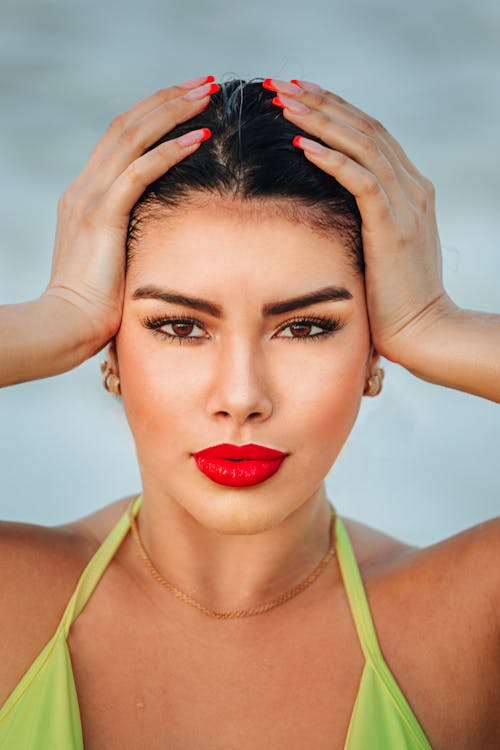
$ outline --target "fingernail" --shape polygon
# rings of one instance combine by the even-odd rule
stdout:
[[[262,84],[263,87],[270,90],[282,92],[289,95],[296,96],[300,95],[304,91],[299,87],[287,82],[270,78],[266,78]]]
[[[300,80],[296,79],[291,79],[291,83],[295,84],[301,88],[310,91],[319,93],[323,90],[321,87],[314,83],[307,81]]]
[[[202,128],[188,133],[178,138],[177,141],[178,145],[183,147],[190,146],[196,143],[204,141],[208,139],[212,136],[210,129],[206,128]]]
[[[210,75],[208,76],[202,76],[190,79],[178,85],[179,88],[192,89],[201,85],[208,82],[212,82],[215,80],[214,76]]]
[[[185,99],[191,101],[193,101],[201,99],[216,92],[220,89],[219,85],[215,83],[207,83],[190,91],[182,97]]]
[[[304,150],[319,154],[325,154],[328,150],[320,144],[314,141],[304,137],[298,135],[293,138],[292,143],[295,146]]]
[[[292,113],[303,114],[310,112],[311,110],[306,106],[301,103],[283,96],[281,98],[275,97],[272,101],[273,104],[289,109]]]

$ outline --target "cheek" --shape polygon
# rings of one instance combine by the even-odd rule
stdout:
[[[193,367],[193,358],[182,356],[183,352],[170,350],[179,345],[155,340],[144,345],[141,341],[140,352],[131,339],[123,338],[118,344],[122,401],[129,424],[135,436],[145,435],[153,437],[155,433],[162,432],[163,436],[174,435],[179,420],[186,423],[199,405],[199,396],[203,389],[205,382],[202,368]]]
[[[304,423],[304,429],[315,436],[316,440],[327,446],[340,448],[351,430],[359,411],[365,380],[365,366],[367,353],[364,348],[351,349],[347,347],[341,351],[332,347],[331,356],[323,358],[313,367],[305,361],[300,370],[292,374],[288,370],[288,392],[294,394],[294,403],[297,419]]]

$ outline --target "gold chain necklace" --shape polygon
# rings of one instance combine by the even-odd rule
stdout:
[[[240,618],[258,615],[283,604],[291,598],[296,596],[312,584],[319,577],[335,554],[335,525],[336,511],[331,505],[330,547],[327,553],[308,577],[289,591],[264,604],[244,610],[221,612],[209,609],[165,580],[155,567],[148,555],[141,540],[135,518],[132,511],[134,499],[128,509],[130,525],[135,539],[138,545],[140,554],[154,579],[183,601],[199,610],[208,616],[218,619],[227,619]]]

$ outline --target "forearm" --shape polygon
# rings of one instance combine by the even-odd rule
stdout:
[[[416,376],[429,382],[467,392],[500,403],[500,315],[462,309],[456,306],[446,314],[440,317],[427,327],[425,332],[415,337],[415,344],[403,365]]]
[[[0,387],[56,375],[71,369],[79,364],[98,350],[98,346],[93,337],[90,326],[82,326],[81,313],[69,301],[57,297],[43,296],[38,299],[23,303],[0,306]]]

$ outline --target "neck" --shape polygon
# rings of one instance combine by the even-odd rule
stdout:
[[[142,543],[155,568],[165,580],[206,608],[221,612],[255,608],[287,593],[308,578],[331,548],[331,509],[322,485],[317,492],[279,523],[258,533],[224,533],[207,527],[172,498],[145,488],[141,507],[136,522]],[[149,585],[161,595],[160,586],[147,571],[142,560],[143,574],[150,581]]]

